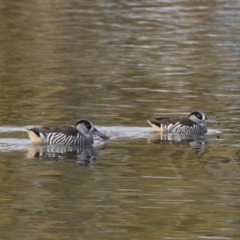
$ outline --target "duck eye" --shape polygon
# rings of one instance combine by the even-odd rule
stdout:
[[[91,127],[91,125],[87,122],[86,122],[83,124],[87,127],[86,128],[90,129]]]
[[[202,115],[198,113],[196,116],[197,118],[201,119],[202,117]]]

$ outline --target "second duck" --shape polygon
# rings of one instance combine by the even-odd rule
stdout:
[[[155,131],[163,132],[180,133],[190,135],[201,135],[207,133],[207,128],[204,123],[220,124],[220,123],[214,120],[212,120],[208,119],[204,113],[200,111],[194,111],[189,114],[187,118],[170,118],[164,117],[160,118],[156,118],[153,120],[148,120],[148,123],[152,126]]]

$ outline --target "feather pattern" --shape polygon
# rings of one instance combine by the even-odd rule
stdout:
[[[189,114],[188,118],[170,118],[166,117],[156,118],[153,120],[148,120],[148,123],[152,126],[155,131],[165,132],[180,133],[190,135],[201,135],[207,133],[207,128],[204,124],[208,122],[211,123],[220,124],[217,121],[208,119],[205,114],[200,111],[194,111]]]
[[[93,144],[94,142],[93,135],[97,135],[106,140],[110,138],[106,136],[106,135],[97,130],[94,126],[89,120],[83,119],[84,120],[80,120],[76,123],[75,127],[63,125],[53,126],[42,127],[38,127],[27,129],[30,138],[33,142],[38,143],[44,143],[52,145],[82,145]]]

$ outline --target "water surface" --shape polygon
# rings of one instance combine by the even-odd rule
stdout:
[[[0,48],[0,95],[1,99],[0,118],[0,195],[1,211],[0,236],[4,239],[223,239],[239,239],[240,233],[238,212],[240,204],[239,138],[240,86],[239,21],[240,1],[210,1],[102,1],[24,1],[7,1],[0,3]],[[63,123],[73,125],[81,118],[90,119],[98,128],[112,138],[105,143],[97,139],[94,145],[85,149],[58,149],[30,144],[25,127]],[[146,120],[154,117],[179,115],[185,116],[194,110],[202,110],[209,118],[221,121],[221,126],[209,125],[210,133],[198,140],[180,139],[153,133]]]

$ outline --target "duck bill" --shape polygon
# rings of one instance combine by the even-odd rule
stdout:
[[[208,123],[213,124],[217,124],[217,125],[221,123],[219,122],[214,120],[208,119],[206,119],[205,122]]]
[[[108,140],[109,138],[109,137],[99,131],[95,128],[94,129],[92,132],[93,135],[96,135],[100,137],[104,140]]]

